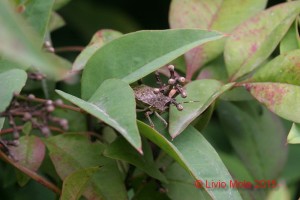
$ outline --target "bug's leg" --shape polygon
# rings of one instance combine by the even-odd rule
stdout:
[[[155,71],[156,83],[162,88],[164,86],[160,78],[160,75],[158,71]]]
[[[182,111],[183,110],[183,106],[179,103],[178,103],[174,100],[173,99],[170,103],[176,106],[176,107],[178,111]]]
[[[136,112],[144,112],[150,108],[146,108],[148,107],[142,109],[136,108]]]
[[[149,122],[151,127],[154,128],[154,124],[151,119],[150,116],[152,113],[153,115],[153,111],[149,110],[151,111],[147,111],[145,114],[145,115],[147,118]]]
[[[176,85],[176,91],[180,94],[182,98],[186,98],[187,96],[186,92],[185,91],[180,85]]]
[[[154,112],[155,114],[164,124],[166,128],[168,125],[168,124],[163,117],[161,117],[155,110]]]

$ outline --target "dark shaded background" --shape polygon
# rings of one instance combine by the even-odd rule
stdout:
[[[54,46],[85,45],[88,43],[94,33],[100,29],[107,28],[114,29],[124,33],[130,32],[143,29],[165,29],[169,28],[168,23],[168,11],[171,0],[72,0],[72,1],[59,11],[59,12],[66,21],[66,26],[54,32],[52,36],[54,42]],[[269,0],[268,7],[285,1],[283,0]]]

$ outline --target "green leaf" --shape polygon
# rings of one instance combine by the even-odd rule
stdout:
[[[57,10],[61,8],[71,1],[72,0],[55,0],[54,5],[54,10]]]
[[[23,125],[22,132],[27,136],[29,136],[30,132],[31,134],[32,128],[32,123],[29,121],[27,122]]]
[[[225,56],[226,66],[231,80],[235,80],[240,77],[250,72],[259,66],[263,61],[267,59],[274,50],[280,41],[286,33],[300,11],[300,1],[294,1],[292,2],[284,3],[270,8],[252,17],[235,29],[226,42],[224,54]]]
[[[269,180],[277,178],[284,166],[287,156],[287,149],[285,143],[285,131],[281,123],[279,118],[278,118],[267,110],[262,108],[259,104],[255,104],[255,102],[239,103],[238,106],[228,102],[223,101],[219,103],[218,111],[219,117],[223,128],[236,152],[249,170],[256,180]],[[277,156],[269,156],[274,154],[275,151]]]
[[[91,178],[94,174],[100,170],[100,168],[98,167],[89,167],[91,168],[86,168],[78,170],[74,172],[65,178],[64,183],[63,181],[62,192],[60,198],[62,200],[79,200],[82,195]]]
[[[197,188],[195,185],[195,180],[191,177],[189,173],[182,168],[178,163],[173,163],[172,165],[167,168],[165,173],[167,177],[168,181],[168,184],[163,184],[164,186],[167,190],[167,195],[173,200],[189,200],[193,198],[194,199],[211,199],[207,192],[205,192],[205,190]]]
[[[64,26],[65,25],[65,21],[64,20],[58,13],[54,12],[52,12],[51,15],[50,21],[48,27],[49,32],[51,32],[60,28]]]
[[[0,120],[0,129],[1,131],[3,127],[5,122],[5,118],[3,117],[1,117]]]
[[[235,27],[253,15],[257,14],[261,10],[265,8],[267,0],[245,0],[238,3],[234,0],[218,0],[214,1],[198,0],[173,0],[171,4],[169,19],[171,28],[198,28],[206,30],[215,30],[228,33],[232,31]],[[215,58],[223,52],[223,48],[226,40],[224,39],[202,45],[192,50],[185,54],[187,66],[187,78],[190,79],[199,68],[209,61]]]
[[[0,73],[13,69],[21,69],[25,70],[28,69],[28,66],[24,66],[24,65],[17,64],[6,58],[1,55],[0,58]]]
[[[49,151],[50,157],[55,167],[57,173],[63,181],[64,179],[76,171],[81,169],[98,166],[102,166],[100,170],[94,174],[86,188],[84,195],[87,199],[121,199],[127,199],[125,189],[122,178],[117,165],[115,161],[101,156],[105,147],[100,142],[91,143],[86,135],[74,134],[64,134],[45,139],[45,143]]]
[[[272,83],[266,82],[268,83],[245,83],[244,85],[249,92],[261,103],[267,107],[270,110],[276,114],[288,120],[293,121],[300,124],[300,104],[299,100],[300,92],[300,87],[298,86],[288,84],[278,83]]]
[[[17,161],[18,159],[18,164],[31,170],[36,172],[38,170],[42,163],[44,159],[45,155],[45,146],[41,139],[37,137],[32,135],[33,136],[24,136],[19,139],[20,144],[18,146],[14,147],[10,147],[10,151]],[[27,175],[19,174],[17,174],[17,176],[18,182],[20,186],[24,186],[30,179]]]
[[[90,114],[106,123],[114,128],[124,136],[131,145],[135,148],[142,154],[141,143],[141,139],[137,127],[136,122],[135,99],[133,91],[128,84],[123,81],[115,79],[110,79],[103,82],[99,88],[95,92],[93,96],[87,101],[81,99],[66,93],[62,91],[57,91],[57,93],[67,100],[71,102],[84,110]]]
[[[234,178],[234,180],[241,181],[245,181],[250,182],[254,185],[256,184],[253,177],[250,173],[248,169],[243,164],[239,158],[234,155],[233,155],[221,153],[219,154],[222,160],[228,169],[230,173]],[[247,189],[240,188],[239,191],[241,195],[244,200],[263,199],[265,199],[265,195],[263,191]]]
[[[44,73],[48,75],[49,78],[54,78],[58,79],[66,75],[66,69],[59,63],[49,56],[53,54],[44,52],[41,50],[42,44],[40,43],[41,39],[39,36],[26,21],[17,14],[7,1],[0,1],[0,25],[1,29],[0,36],[0,54],[4,55],[6,59],[10,59],[11,61],[21,65],[22,66],[29,66]]]
[[[228,101],[246,101],[255,99],[251,96],[251,95],[245,88],[241,87],[235,87],[230,90],[226,91],[225,93],[221,95],[220,99]]]
[[[194,101],[196,102],[191,102],[184,105],[184,109],[182,111],[178,111],[173,105],[170,109],[169,126],[169,132],[172,138],[174,138],[180,134],[187,126],[208,108],[221,94],[232,87],[234,83],[228,84],[222,87],[222,85],[219,81],[206,79],[207,80],[200,80],[194,81],[190,83],[186,86],[186,90],[188,95],[187,98],[178,97],[176,98],[177,102],[185,102]]]
[[[103,29],[95,33],[90,42],[88,46],[80,53],[76,59],[73,64],[72,70],[74,71],[78,71],[83,69],[87,63],[89,59],[93,56],[94,53],[104,45],[115,39],[116,39],[121,36],[123,34],[117,31],[107,29]]]
[[[140,133],[157,145],[174,159],[196,179],[203,181],[221,180],[229,184],[229,182],[232,178],[215,150],[197,130],[190,126],[185,129],[180,135],[173,140],[167,139],[169,134],[165,131],[160,131],[160,133],[153,129],[149,126],[142,122],[138,121]],[[236,189],[230,188],[229,187],[225,190],[218,190],[205,188],[211,197],[215,199],[241,199],[240,195]]]
[[[297,183],[300,178],[300,169],[299,171],[300,165],[300,153],[299,155],[300,149],[300,145],[297,145],[292,144],[288,145],[288,149],[289,149],[287,162],[286,164],[283,172],[281,178],[285,180],[289,185],[293,184],[297,184]]]
[[[170,30],[148,31],[141,31],[127,34],[113,41],[96,51],[87,63],[84,69],[82,79],[82,95],[83,99],[89,99],[95,91],[104,80],[112,78],[118,78],[130,83],[138,80],[165,65],[189,50],[204,43],[221,38],[225,36],[220,33],[194,29]]]
[[[0,73],[0,84],[2,87],[0,91],[0,112],[6,111],[5,110],[10,103],[13,97],[13,94],[14,92],[19,93],[24,86],[26,82],[27,78],[27,73],[26,75],[25,71],[18,69],[15,69]]]
[[[225,66],[225,64],[224,57],[222,56],[217,57],[217,58],[210,62],[202,68],[196,79],[215,79],[223,82],[226,83],[228,79],[228,75]]]
[[[52,9],[54,2],[54,0],[40,1],[42,0],[28,0],[25,5],[25,12],[23,13],[22,14],[28,23],[33,27],[36,32],[40,37],[37,38],[40,40],[38,44],[42,44],[46,35],[47,28],[49,23]]]
[[[287,83],[295,85],[300,85],[300,68],[299,70],[300,62],[300,51],[299,49],[297,50],[290,51],[288,52],[280,55],[275,58],[257,70],[252,77],[247,80],[249,82],[270,82]]]
[[[271,193],[269,193],[267,198],[265,199],[268,200],[288,200],[292,199],[291,196],[289,189],[284,182],[279,182],[277,188],[274,189],[269,192]]]
[[[300,47],[300,42],[298,28],[298,26],[297,19],[292,26],[290,28],[280,43],[279,49],[280,47],[280,54],[288,52],[292,50],[299,49]]]
[[[299,144],[300,142],[300,125],[295,123],[293,123],[292,127],[289,133],[287,138],[287,142],[291,144]]]
[[[171,200],[167,197],[166,193],[170,193],[167,191],[168,192],[160,191],[160,189],[162,189],[163,191],[164,188],[159,188],[158,184],[154,180],[150,180],[143,184],[139,184],[138,187],[137,191],[135,193],[133,198],[129,198],[129,199],[136,200],[154,200],[152,199],[159,200]]]
[[[118,137],[120,138],[117,139],[105,150],[104,155],[113,159],[122,160],[127,162],[138,167],[141,170],[145,172],[154,178],[159,180],[163,182],[167,182],[166,178],[164,176],[157,168],[153,160],[153,157],[151,149],[147,141],[143,141],[143,149],[144,155],[141,155],[122,138]]]

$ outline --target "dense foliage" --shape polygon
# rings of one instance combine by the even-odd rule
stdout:
[[[59,11],[70,0],[5,0],[0,2],[0,147],[0,199],[105,199],[109,200],[138,199],[296,199],[300,197],[300,86],[300,50],[299,25],[300,1],[289,1],[267,8],[267,0],[218,0],[214,1],[196,0],[171,0],[169,12],[169,30],[146,30],[123,33],[138,27],[121,17],[120,30],[102,29],[93,34],[87,47],[75,46],[55,47],[54,31],[64,26],[65,22]],[[143,112],[138,112],[135,96],[137,85],[144,84],[157,89],[159,81],[155,75],[158,71],[164,84],[161,88],[173,86],[162,98],[182,104],[183,110],[171,104],[161,113],[150,115],[153,126]],[[83,5],[91,11],[83,14],[82,19],[86,19],[86,15],[97,16],[96,8],[78,1],[78,5]],[[117,11],[101,8],[106,13],[110,13],[118,19]],[[87,25],[82,23],[75,26],[82,27],[82,34],[86,35]],[[154,112],[155,104],[146,104],[148,111]],[[174,89],[179,95],[173,100],[171,93]],[[169,64],[175,65],[176,76],[170,68]],[[185,99],[180,84],[184,84]],[[117,21],[106,19],[113,24]],[[160,94],[160,90],[150,95]],[[78,21],[82,17],[77,13]],[[167,127],[161,121],[169,123]]]

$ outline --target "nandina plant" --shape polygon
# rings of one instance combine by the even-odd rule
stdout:
[[[290,1],[269,7],[266,0],[223,1],[187,0],[173,0],[170,5],[169,18],[170,30],[144,30],[124,34],[116,30],[102,29],[95,33],[87,47],[54,47],[51,33],[65,24],[57,11],[69,0],[26,0],[0,1],[0,103],[0,155],[1,199],[104,199],[111,200],[134,199],[254,199],[295,199],[299,198],[300,162],[300,113],[300,58],[299,23],[300,1]],[[75,51],[76,58],[64,55],[65,51]]]

